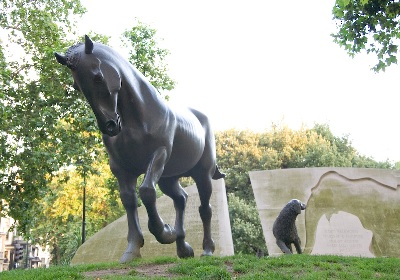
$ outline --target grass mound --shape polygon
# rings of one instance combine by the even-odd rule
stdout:
[[[35,279],[39,280],[68,279],[174,279],[297,279],[400,279],[400,258],[373,258],[326,256],[296,255],[286,255],[279,257],[272,257],[258,258],[246,255],[236,255],[228,257],[209,257],[185,259],[179,259],[171,257],[160,257],[152,259],[139,259],[127,264],[110,263],[72,266],[56,266],[46,269],[14,270],[0,273],[0,279],[4,280],[13,279]]]

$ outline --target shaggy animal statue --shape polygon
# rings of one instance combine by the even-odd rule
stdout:
[[[301,245],[301,241],[298,235],[296,226],[295,221],[297,217],[301,212],[301,210],[306,210],[306,205],[297,199],[293,199],[287,203],[287,204],[282,210],[275,221],[273,225],[273,233],[276,239],[276,243],[283,253],[288,254],[292,254],[292,245],[293,243],[298,254],[302,254]]]
[[[69,48],[64,56],[55,52],[56,61],[70,69],[74,80],[74,88],[83,93],[95,115],[99,128],[102,133],[103,141],[109,155],[109,161],[111,170],[118,180],[121,199],[127,214],[128,224],[128,245],[120,260],[122,264],[140,256],[140,248],[145,244],[138,218],[136,190],[138,176],[144,173],[144,179],[139,188],[139,193],[148,214],[148,229],[160,243],[165,244],[176,242],[177,254],[180,258],[194,257],[193,249],[185,240],[184,215],[187,198],[187,194],[179,184],[179,178],[189,176],[193,178],[197,186],[200,199],[199,213],[203,224],[203,255],[212,255],[215,247],[211,234],[211,224],[212,210],[209,202],[212,191],[212,179],[224,178],[224,174],[220,173],[216,164],[215,140],[207,117],[199,111],[187,108],[174,110],[162,99],[157,91],[135,67],[108,46],[94,42],[86,35],[84,44],[80,43]],[[176,218],[174,227],[164,223],[157,210],[156,203],[156,186],[157,182],[161,190],[173,200],[176,213]]]

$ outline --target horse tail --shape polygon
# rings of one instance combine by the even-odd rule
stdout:
[[[225,174],[220,172],[219,167],[218,169],[218,165],[216,165],[216,167],[213,177],[212,175],[212,179],[217,180],[225,177]]]

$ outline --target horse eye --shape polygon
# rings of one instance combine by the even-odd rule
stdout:
[[[102,79],[104,79],[102,74],[100,73],[96,74],[95,73],[93,80],[95,81],[93,82],[100,83],[104,80]]]

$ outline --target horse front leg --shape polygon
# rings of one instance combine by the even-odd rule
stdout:
[[[301,243],[300,238],[296,238],[294,241],[294,243],[296,250],[298,254],[302,254]]]
[[[138,206],[138,201],[137,196],[135,191],[137,179],[137,176],[134,176],[127,174],[120,169],[116,170],[114,167],[113,171],[117,178],[119,183],[120,191],[120,197],[127,214],[128,226],[128,235],[127,237],[128,245],[126,250],[123,254],[120,259],[120,263],[125,263],[137,258],[141,258],[140,249],[144,244],[144,240],[142,232],[140,227],[137,208]]]
[[[178,257],[183,258],[194,257],[194,252],[191,246],[185,240],[186,233],[184,227],[184,219],[186,204],[188,196],[184,189],[183,189],[179,183],[179,177],[173,177],[171,178],[161,178],[158,183],[161,190],[164,194],[168,196],[173,200],[176,213],[175,223],[176,239],[176,243],[177,253]]]
[[[164,223],[158,213],[156,205],[156,185],[161,176],[163,172],[165,163],[167,158],[167,152],[165,147],[160,147],[155,151],[149,164],[146,171],[144,179],[142,184],[139,188],[139,193],[143,203],[146,208],[148,215],[149,220],[148,225],[149,230],[161,244],[168,244],[173,243],[176,239],[176,233],[174,228],[169,225]]]

